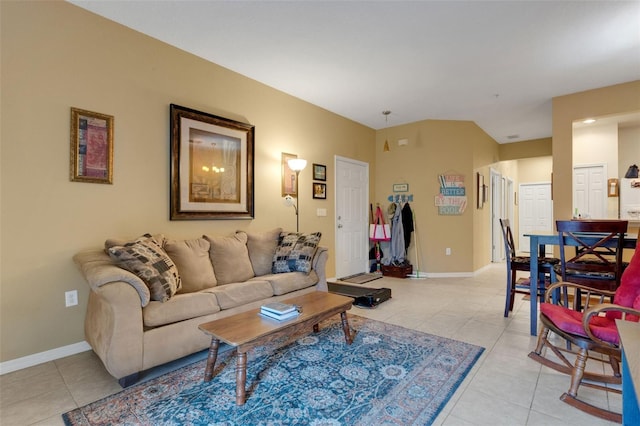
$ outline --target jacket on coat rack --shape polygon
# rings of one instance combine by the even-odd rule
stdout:
[[[402,220],[404,235],[404,239],[405,253],[407,252],[410,245],[411,239],[411,235],[414,230],[413,214],[410,205],[407,201],[402,209]]]
[[[394,214],[391,220],[391,234],[390,255],[392,263],[403,263],[406,257],[403,223],[402,216],[402,210],[399,205],[396,205]]]

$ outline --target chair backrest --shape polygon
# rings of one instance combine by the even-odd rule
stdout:
[[[505,243],[505,256],[509,259],[513,259],[516,255],[515,245],[512,232],[510,227],[510,223],[509,219],[499,219],[501,225],[504,243]]]
[[[620,220],[574,220],[560,221],[555,221],[559,238],[561,268],[563,281],[575,281],[575,279],[567,278],[567,270],[572,271],[572,275],[578,274],[584,279],[588,280],[590,276],[594,279],[604,279],[616,282],[612,285],[612,289],[619,287],[622,270],[623,241],[628,225],[628,221]],[[575,248],[575,255],[569,258],[565,252],[565,243],[568,239],[578,244]]]

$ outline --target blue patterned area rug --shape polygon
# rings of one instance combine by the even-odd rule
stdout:
[[[324,425],[428,425],[432,423],[483,352],[484,348],[356,316],[349,315],[351,326],[357,333],[352,345],[346,345],[339,318],[322,323],[320,332],[300,335],[251,351],[248,357],[246,405],[235,405],[235,358],[232,349],[218,355],[214,379],[207,383],[203,382],[205,359],[64,414],[63,419],[67,425]]]

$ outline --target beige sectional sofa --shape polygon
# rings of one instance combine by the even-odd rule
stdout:
[[[199,324],[258,307],[268,301],[280,300],[310,292],[327,290],[325,268],[328,254],[326,248],[318,246],[320,233],[302,235],[275,230],[258,233],[247,233],[240,231],[225,237],[205,236],[188,240],[171,240],[162,235],[146,235],[133,241],[106,240],[104,249],[87,250],[77,253],[73,258],[91,288],[85,320],[85,336],[94,351],[100,358],[108,371],[125,387],[137,381],[140,372],[207,348],[210,343],[209,338],[197,328]]]

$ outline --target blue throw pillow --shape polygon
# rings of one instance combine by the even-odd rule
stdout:
[[[321,232],[317,232],[308,234],[281,232],[275,254],[273,260],[272,273],[300,272],[309,273],[312,266],[311,262],[321,238]]]

